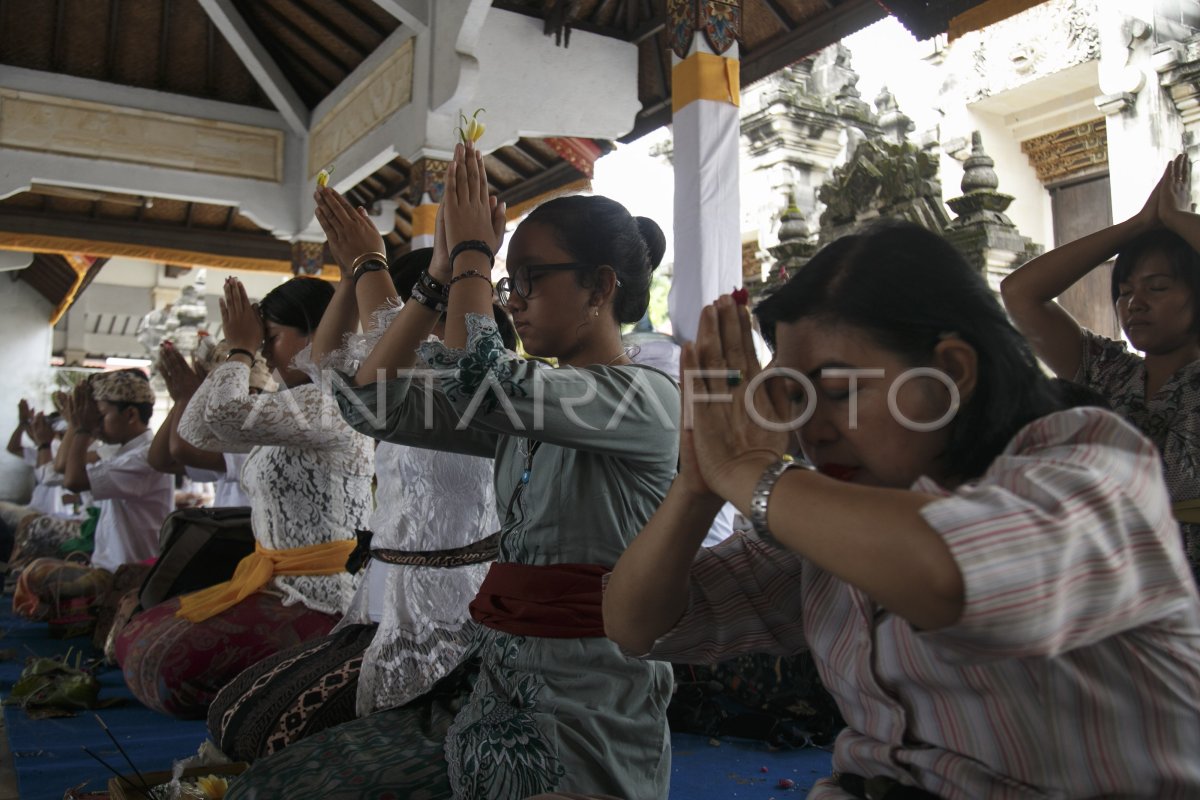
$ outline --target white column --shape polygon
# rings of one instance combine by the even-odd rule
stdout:
[[[669,313],[674,335],[683,342],[695,339],[700,310],[708,303],[742,285],[742,264],[739,197],[739,107],[738,48],[736,42],[720,56],[714,54],[702,35],[696,32],[687,58],[674,57],[673,80],[673,163],[675,175],[674,214],[674,272],[669,297]]]
[[[1103,95],[1096,99],[1096,105],[1106,116],[1113,221],[1127,219],[1140,209],[1161,175],[1167,162],[1184,150],[1184,125],[1167,92],[1160,87],[1153,62],[1153,8],[1136,0],[1116,0],[1101,6],[1099,27],[1100,41],[1099,83]]]

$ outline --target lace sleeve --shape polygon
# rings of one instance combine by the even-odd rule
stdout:
[[[396,317],[403,305],[398,298],[394,301],[388,300],[372,313],[370,328],[363,333],[349,332],[344,335],[342,345],[338,348],[328,353],[317,363],[312,359],[311,345],[307,346],[295,356],[292,363],[293,367],[304,372],[315,383],[322,384],[325,375],[331,370],[346,375],[354,375],[367,357],[382,338],[387,328]]]
[[[178,433],[182,439],[193,446],[203,450],[218,452],[249,452],[250,446],[237,441],[227,441],[219,437],[208,424],[204,414],[214,381],[215,370],[205,379],[190,399],[178,424]]]
[[[348,430],[331,397],[315,384],[306,384],[279,392],[249,395],[249,366],[230,360],[215,370],[206,381],[213,384],[203,406],[196,408],[214,436],[225,444],[320,448],[333,448],[344,445]],[[194,410],[190,403],[185,418]]]
[[[642,365],[571,367],[549,368],[539,362],[526,360],[504,348],[493,317],[469,313],[466,317],[468,335],[465,349],[451,349],[439,341],[426,342],[418,348],[418,355],[436,372],[439,388],[461,418],[460,426],[502,434],[527,437],[561,446],[619,457],[675,463],[678,442],[679,392],[673,380],[659,370]]]

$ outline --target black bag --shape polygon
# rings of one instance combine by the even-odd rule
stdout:
[[[240,561],[255,550],[255,541],[251,525],[249,507],[183,508],[168,515],[161,529],[159,557],[141,587],[139,597],[141,609],[148,609],[172,597],[206,588],[230,579]]]

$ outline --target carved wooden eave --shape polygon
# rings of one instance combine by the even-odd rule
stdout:
[[[1063,129],[1021,142],[1021,149],[1027,156],[1042,183],[1048,185],[1067,179],[1105,171],[1108,165],[1107,126],[1106,119],[1100,119]]]

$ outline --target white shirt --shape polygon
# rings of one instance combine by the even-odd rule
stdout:
[[[63,505],[61,483],[57,486],[47,483],[48,471],[53,471],[53,459],[58,449],[60,442],[56,439],[51,442],[50,452],[52,460],[39,468],[38,461],[39,448],[24,446],[23,451],[24,460],[34,471],[35,484],[28,507],[45,514],[55,516],[70,516],[72,512]]]
[[[174,490],[172,476],[156,471],[148,462],[147,458],[153,434],[148,430],[120,447],[114,455],[86,467],[92,495],[101,511],[95,534],[95,546],[92,558],[92,565],[113,572],[122,564],[139,562],[157,555],[159,547],[159,533],[165,517],[174,510]]]
[[[237,453],[222,453],[225,464],[225,471],[220,471],[189,467],[185,467],[185,474],[194,481],[214,484],[214,494],[212,506],[216,508],[237,507],[247,507],[251,505],[250,499],[241,487],[240,476],[242,467],[249,454]]]

